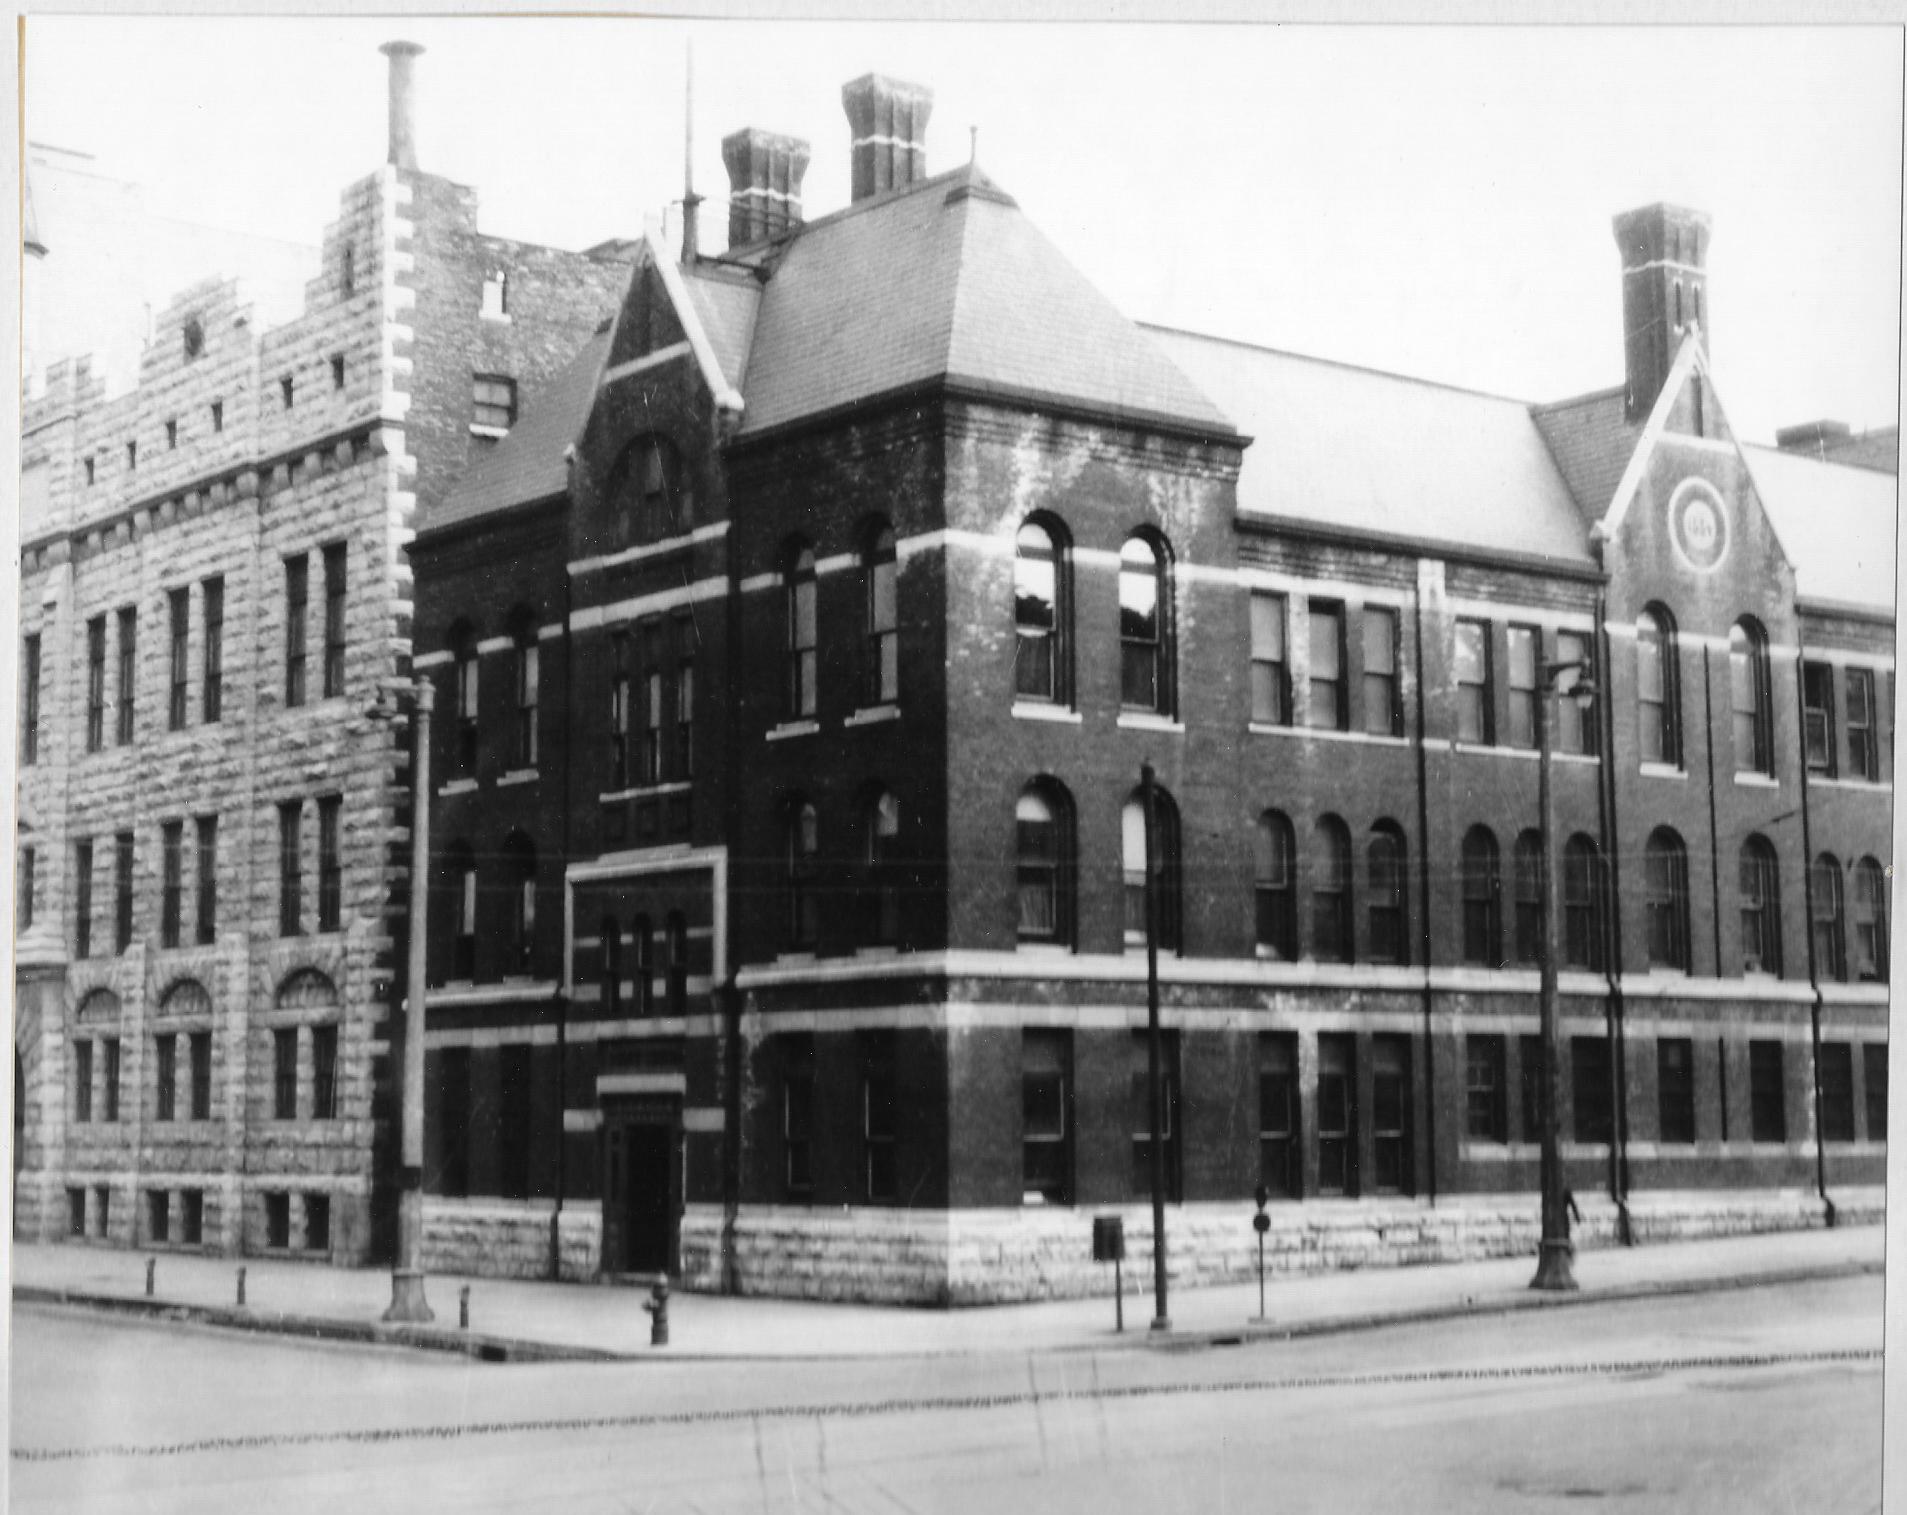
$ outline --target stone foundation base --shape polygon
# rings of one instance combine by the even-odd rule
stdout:
[[[428,1273],[541,1280],[549,1278],[552,1205],[546,1201],[425,1198],[423,1265]],[[561,1218],[561,1278],[575,1282],[598,1277],[601,1257],[601,1211],[598,1203],[566,1203]]]

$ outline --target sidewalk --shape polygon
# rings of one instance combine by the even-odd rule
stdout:
[[[384,1328],[379,1319],[390,1298],[390,1274],[281,1261],[158,1254],[154,1299],[144,1299],[146,1253],[83,1246],[15,1243],[11,1252],[14,1299],[158,1313],[250,1329],[464,1351],[496,1360],[733,1359],[972,1355],[1155,1346],[1351,1330],[1412,1321],[1882,1271],[1884,1228],[1866,1226],[1584,1252],[1576,1259],[1578,1294],[1541,1296],[1528,1290],[1533,1258],[1375,1269],[1269,1279],[1261,1324],[1256,1283],[1174,1292],[1170,1339],[1147,1331],[1153,1308],[1149,1273],[1128,1271],[1124,1336],[1114,1335],[1110,1276],[1106,1297],[950,1311],[681,1294],[670,1297],[671,1346],[652,1349],[646,1290],[432,1276],[426,1289],[438,1321],[430,1327]],[[459,1288],[470,1286],[471,1331],[457,1326]],[[235,1308],[236,1271],[242,1264],[247,1274],[247,1309]]]

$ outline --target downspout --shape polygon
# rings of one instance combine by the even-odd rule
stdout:
[[[554,1202],[550,1226],[550,1279],[561,1281],[561,1223],[566,1195],[567,1114],[567,1035],[574,960],[574,921],[573,892],[566,878],[571,859],[571,829],[573,752],[574,668],[572,626],[573,604],[573,577],[567,564],[568,530],[564,534],[563,618],[561,631],[563,674],[563,737],[561,770],[560,853],[565,874],[564,959],[554,999],[556,1030],[558,1140]],[[575,454],[572,446],[567,455],[569,481],[573,485]],[[566,504],[574,495],[566,489]]]
[[[1623,941],[1613,739],[1612,649],[1607,624],[1606,586],[1597,587],[1595,635],[1600,655],[1598,757],[1599,763],[1598,805],[1608,907],[1603,952],[1606,980],[1605,1008],[1606,1032],[1612,1049],[1611,1066],[1612,1133],[1608,1164],[1608,1188],[1617,1210],[1617,1239],[1623,1246],[1634,1246],[1635,1237],[1627,1199],[1629,1174],[1627,1153],[1625,1003],[1621,985]]]
[[[726,979],[716,990],[722,1005],[725,1037],[724,1076],[723,1220],[720,1243],[721,1289],[724,1294],[742,1294],[737,1238],[745,1140],[742,1127],[744,1074],[742,995],[736,983],[735,920],[729,915]],[[742,745],[739,693],[732,678],[741,641],[743,613],[739,549],[732,505],[724,493],[729,529],[721,538],[726,570],[726,633],[720,689],[727,757],[723,798],[724,838],[730,868],[749,865],[739,846]],[[725,430],[734,416],[718,407],[711,430],[712,450],[719,457]],[[731,902],[738,893],[732,876],[724,870]],[[718,687],[711,676],[704,685],[708,692]]]
[[[1414,743],[1416,766],[1419,836],[1419,932],[1424,1032],[1424,1067],[1427,1192],[1428,1203],[1434,1208],[1437,1197],[1437,1108],[1433,1070],[1433,1026],[1434,994],[1431,978],[1432,947],[1427,784],[1425,667],[1422,605],[1423,591],[1421,577],[1413,601],[1416,726]]]
[[[1710,834],[1710,858],[1714,976],[1718,979],[1722,978],[1721,905],[1719,886],[1719,840],[1715,786],[1714,741],[1715,736],[1712,711],[1712,684],[1708,646],[1704,644],[1701,652],[1704,684],[1705,739],[1708,785],[1708,811]]]
[[[1800,761],[1800,812],[1803,849],[1802,866],[1810,1003],[1810,1025],[1812,1109],[1817,1190],[1822,1203],[1826,1228],[1836,1226],[1836,1208],[1828,1192],[1821,1114],[1820,1050],[1823,1001],[1815,943],[1811,825],[1805,712],[1798,726],[1798,750]],[[1805,650],[1800,644],[1801,632],[1797,625],[1796,685],[1798,697],[1805,702]]]

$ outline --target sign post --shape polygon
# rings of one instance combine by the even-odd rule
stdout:
[[[1123,1334],[1123,1291],[1122,1264],[1125,1253],[1122,1216],[1095,1216],[1093,1224],[1093,1255],[1096,1262],[1113,1261],[1115,1268],[1115,1311],[1116,1331]]]
[[[1258,1258],[1259,1310],[1257,1319],[1262,1322],[1266,1318],[1265,1299],[1265,1237],[1271,1223],[1265,1209],[1271,1194],[1268,1187],[1261,1183],[1255,1192],[1256,1213],[1253,1218],[1253,1226],[1257,1236]]]

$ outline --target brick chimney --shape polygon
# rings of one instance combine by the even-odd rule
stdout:
[[[416,170],[416,155],[414,106],[414,59],[425,50],[421,45],[406,41],[395,40],[382,45],[379,50],[389,58],[389,140],[387,161],[401,169]]]
[[[856,202],[891,189],[904,187],[926,177],[925,135],[934,97],[928,88],[870,73],[843,86],[842,97],[851,131],[852,200]]]
[[[781,233],[802,222],[802,180],[810,160],[810,145],[802,139],[747,127],[722,139],[722,153],[730,180],[728,246],[737,247]]]
[[[1622,259],[1626,373],[1626,415],[1632,422],[1645,418],[1659,396],[1685,332],[1695,331],[1706,348],[1708,329],[1705,258],[1711,229],[1707,214],[1662,202],[1615,216],[1613,224]]]

